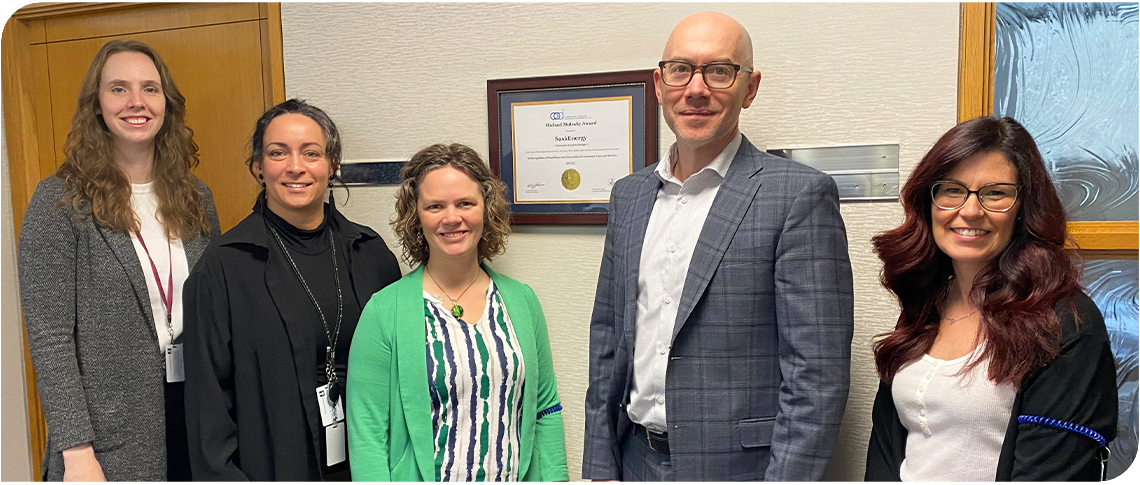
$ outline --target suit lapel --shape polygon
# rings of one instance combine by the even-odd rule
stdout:
[[[435,466],[431,411],[428,385],[423,287],[423,263],[406,278],[398,280],[399,289],[395,304],[396,365],[400,378],[399,387],[407,426],[417,464],[423,479],[430,481],[435,478]]]
[[[671,344],[691,314],[697,302],[706,289],[741,222],[748,211],[761,184],[757,175],[763,167],[754,147],[745,137],[727,172],[707,217],[695,248],[688,270],[671,339]]]
[[[313,324],[315,317],[311,302],[305,294],[290,264],[280,252],[280,248],[273,241],[267,241],[271,246],[268,251],[265,275],[265,281],[271,297],[283,323],[291,349],[296,376],[302,397],[302,401],[308,423],[313,433],[314,444],[319,448],[317,431],[321,429],[320,414],[317,408],[315,393],[316,386],[314,376],[317,363],[314,357],[317,354]],[[318,461],[323,463],[323,457],[318,457]]]
[[[142,271],[142,266],[129,235],[122,232],[110,230],[96,224],[96,229],[100,234],[123,269],[130,283],[140,310],[150,334],[153,336],[156,348],[158,340],[157,332],[153,323],[154,319],[150,303],[150,296],[145,277]]]

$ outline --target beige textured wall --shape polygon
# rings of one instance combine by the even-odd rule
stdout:
[[[0,193],[0,218],[2,222],[0,261],[3,268],[0,278],[0,341],[0,359],[0,414],[3,418],[0,422],[0,481],[32,481],[29,429],[28,424],[26,390],[24,379],[23,335],[16,270],[16,261],[6,138],[3,121],[0,116],[0,169],[3,181]]]
[[[678,4],[556,3],[534,4],[328,4],[284,3],[283,14],[286,87],[288,96],[304,98],[328,111],[340,127],[349,160],[405,160],[423,146],[438,142],[462,142],[487,155],[486,79],[640,69],[655,66],[670,30],[684,16],[702,10],[720,10],[740,20],[750,31],[763,78],[755,105],[741,115],[742,130],[757,146],[774,148],[898,142],[904,180],[924,152],[955,120],[959,8],[957,3],[889,4]],[[587,384],[588,325],[604,237],[603,226],[516,226],[507,253],[492,266],[532,286],[541,298],[549,324],[564,412],[571,477],[579,477],[583,429],[582,405]],[[870,237],[901,222],[901,210],[896,202],[843,204],[855,281],[855,335],[852,347],[852,390],[829,479],[861,480],[876,381],[869,348],[871,336],[893,327],[898,307],[877,281],[880,264],[870,249]],[[392,187],[354,188],[344,211],[349,218],[374,227],[399,255],[387,223],[393,211]],[[662,122],[662,150],[674,140]]]

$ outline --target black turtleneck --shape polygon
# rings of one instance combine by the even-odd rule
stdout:
[[[265,210],[263,215],[268,224],[277,232],[321,309],[327,322],[329,335],[334,334],[337,317],[337,291],[332,268],[330,236],[337,242],[337,268],[339,274],[343,308],[342,330],[336,346],[336,370],[338,377],[338,395],[343,396],[351,335],[345,331],[346,322],[356,322],[359,318],[362,307],[357,300],[350,281],[345,254],[347,250],[344,240],[335,230],[329,230],[331,217],[326,203],[325,217],[317,228],[310,230],[297,228],[269,210]],[[329,344],[319,317],[314,308],[311,315],[316,339],[317,360],[316,381],[318,385],[326,384],[325,366],[326,348]],[[311,302],[302,288],[298,297]]]
[[[327,202],[321,225],[311,230],[300,229],[292,225],[267,208],[262,212],[267,224],[276,231],[320,308],[325,317],[330,337],[335,333],[337,317],[337,288],[332,269],[332,248],[330,238],[337,244],[336,263],[339,275],[343,310],[340,336],[336,338],[335,369],[337,381],[334,391],[343,401],[347,376],[347,363],[352,334],[345,329],[358,320],[363,307],[357,300],[350,279],[346,257],[347,245],[335,228],[330,228],[334,223]],[[319,317],[310,303],[312,327],[314,331],[317,353],[316,357],[315,382],[319,386],[328,382],[325,372],[327,347],[329,341]],[[325,465],[325,432],[322,427],[318,441],[321,470],[327,479],[340,480],[347,476],[347,461],[331,467]],[[298,298],[311,301],[298,280]],[[276,251],[280,252],[281,248],[274,243]],[[283,258],[284,264],[288,264],[288,258]]]

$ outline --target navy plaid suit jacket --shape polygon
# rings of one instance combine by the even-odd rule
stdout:
[[[852,274],[836,185],[829,176],[799,163],[761,152],[745,138],[726,174],[701,233],[687,273],[673,334],[666,379],[666,411],[672,464],[678,480],[821,480],[832,453],[847,400],[853,319]],[[618,181],[611,192],[609,221],[590,330],[590,385],[587,391],[583,478],[621,479],[621,440],[630,425],[626,410],[633,370],[639,264],[647,226],[661,182],[649,167]]]

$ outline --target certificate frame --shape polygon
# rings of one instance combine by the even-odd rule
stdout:
[[[489,144],[489,163],[492,170],[507,186],[506,196],[511,205],[511,224],[607,224],[609,192],[603,193],[605,201],[574,202],[570,201],[536,202],[519,202],[516,196],[518,181],[514,149],[516,145],[512,105],[531,105],[549,103],[574,103],[629,98],[631,103],[629,161],[629,173],[658,162],[659,135],[658,110],[653,77],[654,69],[537,77],[487,80]]]

